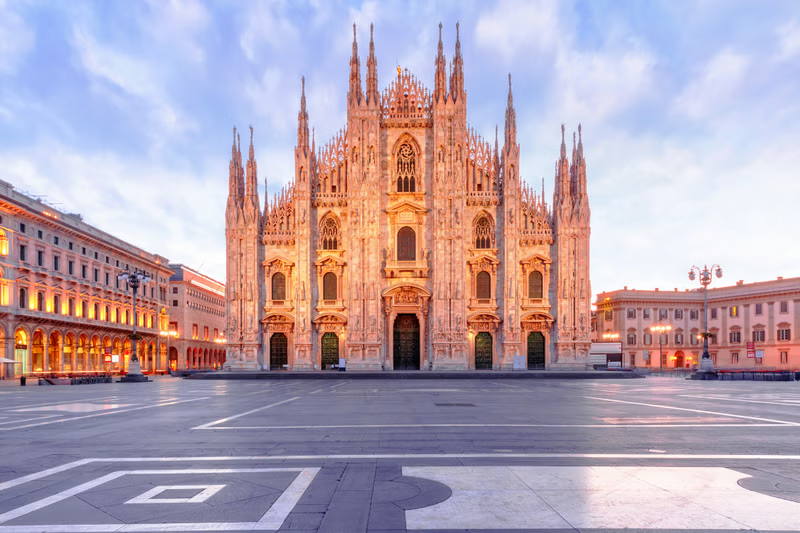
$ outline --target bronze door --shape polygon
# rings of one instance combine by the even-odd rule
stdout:
[[[394,350],[393,367],[396,370],[420,370],[420,324],[415,314],[398,314],[394,324],[393,337],[393,346]]]
[[[270,339],[270,370],[285,370],[284,365],[288,365],[288,339],[284,333],[274,333]]]
[[[545,342],[543,334],[539,332],[532,332],[528,335],[527,344],[527,369],[545,369]]]
[[[334,365],[339,365],[339,337],[334,333],[330,332],[324,334],[321,341],[322,345],[321,366],[321,370],[330,370],[334,369]]]
[[[477,334],[475,341],[475,369],[479,370],[483,369],[487,370],[491,370],[493,365],[493,358],[492,354],[493,350],[493,340],[491,334],[487,332],[482,332]]]

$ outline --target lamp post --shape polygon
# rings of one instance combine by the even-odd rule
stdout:
[[[133,348],[126,375],[121,378],[118,382],[145,382],[150,381],[147,377],[142,374],[140,363],[137,354],[138,340],[138,336],[136,332],[137,319],[136,308],[136,298],[138,289],[140,285],[144,285],[150,281],[150,277],[137,269],[132,274],[126,270],[117,277],[122,281],[125,281],[127,287],[131,287],[133,294],[133,332],[130,337],[132,341]]]
[[[222,332],[221,336],[218,337],[214,339],[214,342],[218,344],[224,344],[228,342],[224,336],[224,332]],[[217,368],[221,368],[223,364],[223,362],[220,358],[220,360],[216,361],[214,370],[217,370]]]
[[[663,342],[662,335],[666,332],[671,330],[671,325],[662,325],[660,324],[656,326],[652,326],[649,328],[651,332],[659,334],[659,363],[660,371],[664,370],[663,369],[663,359],[662,350]]]
[[[692,266],[688,275],[689,279],[693,281],[699,276],[699,281],[704,290],[704,315],[703,352],[698,371],[700,373],[710,373],[714,371],[713,364],[708,349],[708,311],[707,288],[712,280],[712,272],[718,278],[722,278],[722,271],[720,266],[716,264],[709,269],[705,264],[702,270],[696,266]]]

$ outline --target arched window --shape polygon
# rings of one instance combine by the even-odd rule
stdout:
[[[528,283],[528,299],[539,299],[543,298],[543,278],[541,272],[537,271],[534,271],[529,274]]]
[[[327,250],[334,250],[338,249],[339,231],[339,225],[334,217],[327,217],[324,221],[320,229],[320,241],[322,244],[322,249]]]
[[[22,308],[27,308],[28,304],[28,300],[27,289],[25,288],[20,288],[19,291],[19,307]]]
[[[57,314],[60,314],[61,310],[61,306],[60,297],[56,294],[53,298],[53,312]]]
[[[105,315],[104,320],[109,321],[110,319],[110,310],[109,306],[105,306],[104,311],[105,311]]]
[[[407,142],[399,148],[397,155],[397,192],[415,192],[415,155],[411,146]]]
[[[329,272],[324,275],[323,280],[323,300],[336,300],[338,296],[337,277],[333,272]]]
[[[39,311],[43,311],[44,309],[44,303],[45,299],[44,294],[43,292],[38,292],[37,295],[37,310]]]
[[[98,320],[100,319],[99,314],[99,306],[96,302],[93,307],[94,314],[93,315],[93,319]]]
[[[398,261],[416,261],[416,238],[415,231],[410,227],[407,226],[400,229],[398,233],[397,246],[397,257]]]
[[[491,223],[488,217],[482,216],[477,221],[475,225],[475,247],[478,249],[489,249],[494,247],[494,234]]]
[[[71,297],[68,301],[68,312],[69,316],[74,316],[75,314],[75,300]]]
[[[277,272],[272,277],[272,300],[286,300],[286,279],[283,273]]]
[[[476,281],[476,299],[491,299],[491,276],[487,271],[482,271],[477,274]]]

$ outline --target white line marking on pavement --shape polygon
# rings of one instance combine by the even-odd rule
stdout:
[[[705,399],[725,401],[738,402],[754,403],[775,405],[784,406],[796,406],[795,403],[799,400],[792,400],[788,399],[784,400],[774,401],[757,400],[737,398],[723,397],[708,395],[691,395],[685,394],[680,397]]]
[[[31,418],[17,419],[4,422],[0,422],[0,425],[28,422],[36,420],[46,419],[51,418],[64,416],[60,414],[52,414],[48,415]]]
[[[321,468],[286,467],[282,468],[201,469],[165,470],[144,470],[116,471],[35,502],[17,508],[0,515],[0,524],[15,519],[84,492],[125,475],[168,475],[290,472],[299,472],[297,477],[257,522],[215,522],[175,524],[166,523],[144,524],[93,524],[0,526],[0,532],[32,533],[48,531],[69,532],[115,532],[132,531],[149,532],[172,531],[216,531],[249,530],[272,531],[279,529]]]
[[[577,428],[584,429],[603,428],[607,429],[620,428],[688,428],[697,427],[706,428],[741,427],[745,428],[760,427],[794,427],[800,424],[784,423],[754,423],[748,423],[674,424],[651,424],[629,423],[611,424],[613,423],[599,424],[497,424],[473,423],[405,424],[361,424],[285,426],[221,426],[211,427],[199,426],[191,429],[238,430],[302,430],[329,429],[412,428],[546,428]]]
[[[74,403],[77,400],[67,400],[65,401],[55,402],[51,402],[39,404],[25,405],[9,406],[3,407],[0,411],[8,411],[17,410],[23,408],[28,408],[50,406],[56,406],[58,405]],[[104,401],[112,398],[106,397],[102,397],[83,399],[80,400],[81,402]]]
[[[299,399],[301,397],[296,397],[278,402],[229,417],[221,419],[194,427],[193,430],[208,429],[218,429],[211,426],[230,421],[247,415],[267,409],[286,403]]]
[[[21,429],[31,427],[46,425],[97,417],[111,415],[139,410],[178,404],[182,403],[209,399],[209,397],[203,397],[199,398],[194,398],[190,399],[173,401],[169,402],[126,409],[98,413],[74,417],[67,417],[56,420],[35,423],[12,427],[6,427],[0,428],[0,431],[5,431]]]
[[[694,409],[639,402],[635,402],[613,399],[597,397],[586,396],[586,398],[610,402],[652,407],[664,409],[676,410],[715,415],[760,421],[775,424],[780,424],[790,426],[800,426],[800,423],[772,419],[727,413],[712,411]]]

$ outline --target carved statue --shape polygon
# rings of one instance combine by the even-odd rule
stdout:
[[[510,225],[513,225],[514,223],[514,210],[515,209],[511,208],[509,210],[509,221]]]
[[[253,329],[253,316],[251,313],[248,317],[249,327],[249,331],[252,331]]]
[[[584,331],[586,326],[585,321],[586,323],[586,319],[585,314],[581,314],[580,319],[580,327],[581,331]]]
[[[423,248],[422,253],[422,261],[425,263],[427,263],[427,258],[429,251],[427,248]]]
[[[360,323],[360,319],[359,315],[356,314],[354,318],[354,331],[357,332],[359,331]]]
[[[300,319],[300,323],[301,331],[304,332],[306,331],[306,323],[305,314],[302,314],[301,312]]]
[[[237,324],[236,315],[233,315],[231,318],[231,324],[232,324],[231,328],[234,332],[237,328]]]
[[[441,314],[437,319],[437,329],[438,331],[442,331],[443,329],[442,318]]]
[[[354,226],[358,226],[359,222],[359,212],[358,208],[355,208],[353,211],[353,224]]]
[[[455,330],[458,332],[460,332],[461,321],[461,317],[460,314],[458,314],[456,315],[455,324]]]
[[[253,299],[253,292],[252,281],[249,281],[248,284],[248,301],[252,301]]]
[[[459,210],[457,207],[454,211],[454,219],[456,226],[460,225],[459,214]]]
[[[373,315],[371,318],[370,316],[370,330],[371,332],[375,332],[376,330],[376,319]]]
[[[306,209],[307,208],[303,207],[301,213],[301,225],[304,225],[306,220]]]

